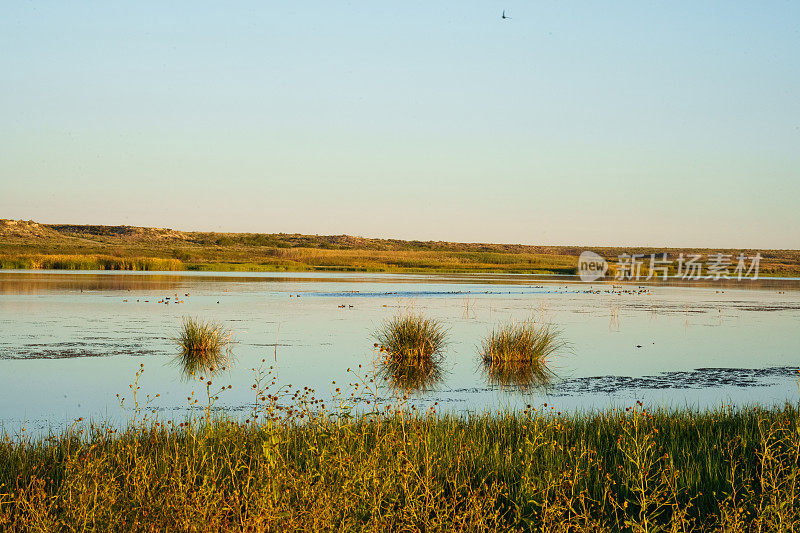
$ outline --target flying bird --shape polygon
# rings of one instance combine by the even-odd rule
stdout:
[[[505,20],[507,19],[509,20],[512,18],[507,16],[506,17],[505,10],[503,10],[501,18]]]

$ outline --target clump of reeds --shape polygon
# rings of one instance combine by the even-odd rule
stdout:
[[[553,354],[567,346],[561,338],[559,330],[548,324],[538,324],[531,320],[509,322],[492,331],[483,342],[480,353],[486,372],[491,382],[503,386],[517,386],[523,388],[528,388],[547,385],[554,376],[548,365],[549,360]]]
[[[384,323],[375,335],[382,355],[380,367],[384,376],[394,388],[409,391],[423,391],[431,389],[442,377],[441,367],[443,356],[443,349],[446,343],[446,331],[439,321],[416,314],[407,314],[393,317]]]
[[[129,271],[133,270],[148,271],[175,271],[184,270],[185,266],[180,260],[172,258],[144,257],[120,257],[105,255],[83,254],[36,254],[34,255],[6,255],[0,258],[0,268],[9,269],[81,270],[122,270]]]
[[[218,323],[202,321],[191,317],[184,317],[181,328],[176,341],[181,349],[179,361],[185,374],[189,375],[201,371],[211,373],[215,370],[229,361],[232,334],[230,329]]]
[[[434,319],[425,318],[419,314],[409,314],[396,316],[384,323],[375,335],[375,338],[384,352],[392,359],[407,361],[424,361],[428,358],[440,356],[446,342],[446,332],[441,323]]]

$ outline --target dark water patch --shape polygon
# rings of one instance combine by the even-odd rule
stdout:
[[[653,312],[666,315],[671,314],[677,315],[686,314],[701,314],[716,310],[720,307],[731,307],[729,306],[702,306],[694,305],[690,307],[673,304],[655,303],[648,303],[642,302],[640,303],[621,303],[620,307],[630,310],[637,310]]]
[[[758,304],[751,301],[715,301],[702,304],[698,304],[694,303],[690,306],[683,304],[670,304],[662,302],[620,302],[620,306],[625,309],[655,312],[662,314],[699,314],[721,310],[732,311],[775,312],[800,310],[800,303],[782,303]]]
[[[506,295],[543,294],[550,291],[534,291],[530,290],[524,291],[517,290],[513,291],[435,291],[400,291],[378,292],[362,292],[358,291],[336,292],[319,292],[303,293],[301,297],[321,297],[328,298],[332,297],[345,298],[353,297],[368,298],[395,297],[413,298],[418,297],[441,297],[464,296],[493,295]]]
[[[272,348],[277,347],[286,347],[293,346],[292,344],[286,343],[248,343],[247,346],[264,347],[268,347]]]
[[[774,304],[770,305],[750,305],[738,307],[738,309],[749,311],[764,311],[768,312],[773,311],[785,311],[800,310],[800,305],[794,304],[783,304],[777,305]]]
[[[136,357],[163,354],[167,352],[160,350],[156,350],[137,343],[115,343],[90,345],[74,342],[62,342],[43,344],[28,344],[11,349],[7,348],[0,350],[0,360],[44,360],[123,356],[132,356]]]
[[[556,396],[573,396],[591,394],[613,394],[630,390],[701,389],[723,387],[735,387],[740,388],[772,386],[787,378],[795,379],[799,378],[800,367],[792,366],[783,366],[757,369],[741,368],[700,368],[690,371],[673,371],[638,377],[611,375],[565,379],[553,382],[547,389],[548,394]],[[496,390],[496,387],[471,387],[455,388],[444,391],[459,394],[479,394]]]
[[[663,372],[658,374],[638,377],[624,376],[601,376],[578,378],[563,381],[553,386],[553,394],[569,396],[583,394],[610,394],[627,390],[658,389],[699,389],[721,387],[736,387],[740,388],[769,386],[775,384],[774,378],[798,377],[799,367],[785,366],[758,369],[738,368],[701,368],[690,371]]]

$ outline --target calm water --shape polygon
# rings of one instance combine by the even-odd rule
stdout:
[[[182,381],[174,361],[177,351],[172,340],[184,315],[216,320],[232,328],[236,341],[232,370],[215,378],[216,383],[233,385],[217,404],[231,412],[244,412],[251,401],[252,367],[265,358],[276,366],[279,383],[311,387],[327,398],[333,388],[355,381],[346,370],[374,360],[372,332],[387,318],[408,309],[443,320],[450,332],[442,380],[435,389],[413,399],[421,408],[437,401],[441,408],[456,411],[480,411],[545,403],[563,410],[630,405],[638,399],[652,405],[707,407],[724,404],[771,404],[798,400],[797,369],[800,364],[800,280],[747,281],[720,285],[640,285],[582,284],[570,278],[486,275],[438,276],[340,274],[61,273],[0,271],[0,420],[6,431],[59,429],[78,417],[115,420],[122,417],[116,394],[126,395],[137,368],[144,363],[140,394],[162,394],[153,405],[165,416],[184,417],[190,391],[206,394],[196,383]],[[531,317],[555,323],[571,346],[551,362],[557,377],[550,387],[526,392],[489,385],[477,355],[478,345],[493,326],[508,320]]]

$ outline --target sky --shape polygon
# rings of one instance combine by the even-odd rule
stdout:
[[[62,2],[3,2],[0,13],[0,217],[58,223],[152,226],[186,230],[339,234],[410,239],[538,244],[800,248],[800,2],[555,1],[261,1],[247,2]]]

